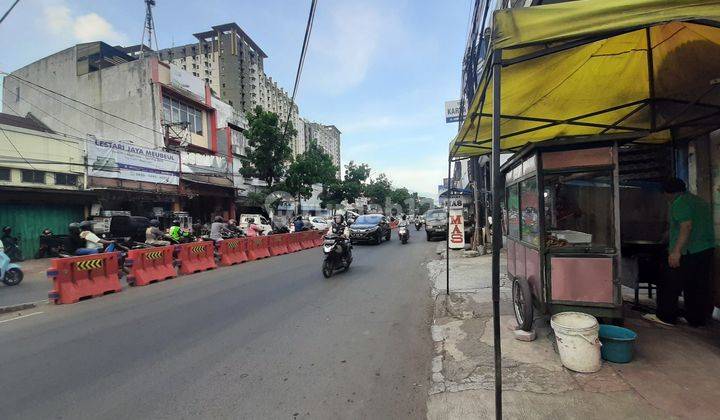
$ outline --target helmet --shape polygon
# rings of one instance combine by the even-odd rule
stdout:
[[[89,231],[91,230],[93,225],[91,221],[82,221],[79,225],[80,230],[85,231]]]
[[[149,223],[151,227],[159,227],[160,225],[160,224],[159,220],[155,219],[151,219]]]
[[[234,219],[230,219],[228,222],[228,224],[233,226],[236,225],[236,220]]]
[[[68,225],[68,231],[71,233],[79,233],[80,229],[80,225],[77,223],[73,222]]]
[[[12,228],[10,226],[7,226],[3,227],[3,233],[7,233],[7,234],[11,233]]]
[[[224,221],[222,217],[221,216],[217,216],[214,218],[214,222],[222,223]]]
[[[174,219],[172,222],[173,227],[174,226],[178,226],[180,225],[180,221],[178,219]]]
[[[406,220],[406,216],[407,217],[404,213],[401,217],[402,217],[402,220]]]

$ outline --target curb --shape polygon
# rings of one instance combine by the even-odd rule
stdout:
[[[5,314],[18,311],[29,309],[37,307],[38,304],[43,303],[48,301],[39,301],[35,302],[31,302],[5,306],[0,307],[0,314]]]

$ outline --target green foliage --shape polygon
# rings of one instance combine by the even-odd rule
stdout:
[[[383,172],[378,177],[370,181],[365,190],[365,195],[370,201],[370,203],[382,206],[386,205],[386,200],[391,197],[393,188],[391,182]]]
[[[412,200],[413,197],[407,189],[403,187],[402,188],[392,189],[390,195],[390,199],[392,203],[400,205],[404,213],[409,213],[411,207],[414,200]]]
[[[297,132],[290,122],[285,134],[283,136],[284,126],[280,121],[277,114],[265,111],[258,105],[253,111],[247,114],[249,128],[244,133],[248,141],[248,146],[245,151],[246,155],[243,159],[243,165],[240,172],[244,177],[257,178],[266,182],[270,188],[285,175],[286,167],[292,156],[292,151],[290,145],[290,139],[296,136]]]
[[[287,171],[285,179],[280,187],[295,197],[306,199],[312,198],[313,184],[327,185],[335,180],[338,169],[333,163],[331,157],[319,146],[315,140],[311,140],[305,152],[297,157],[295,161],[291,163]]]

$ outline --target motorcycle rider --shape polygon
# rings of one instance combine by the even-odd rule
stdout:
[[[235,219],[230,219],[226,228],[229,232],[230,233],[235,236],[243,236],[245,235],[242,229],[237,226],[237,223]]]
[[[300,232],[302,231],[304,227],[304,223],[302,219],[302,216],[297,216],[294,221],[293,224],[295,233],[296,232]]]
[[[182,239],[184,235],[180,226],[180,222],[177,218],[172,221],[172,225],[169,231],[169,236],[175,241],[179,243]]]
[[[115,242],[99,238],[92,230],[93,223],[90,221],[84,221],[79,224],[80,231],[78,236],[85,241],[85,246],[76,250],[75,255],[84,255],[95,254],[103,251],[104,246],[105,248],[105,252],[113,252],[115,249]]]
[[[255,222],[254,218],[249,218],[248,220],[247,218],[248,228],[246,234],[249,237],[259,236],[263,234],[263,229],[259,226],[254,223]]]
[[[146,239],[145,243],[150,245],[157,246],[167,246],[171,244],[171,242],[163,239],[170,236],[167,236],[159,229],[160,223],[158,219],[154,219],[149,222],[150,226],[146,230]]]
[[[220,216],[216,216],[210,228],[210,238],[214,241],[222,241],[223,239],[222,235],[225,230],[225,226],[224,219]]]
[[[21,251],[18,245],[18,239],[12,236],[12,228],[9,226],[5,226],[3,229],[3,233],[0,239],[3,243],[5,247],[5,254],[9,257],[11,261],[21,261],[23,260]]]
[[[327,235],[333,234],[340,237],[340,243],[343,250],[343,254],[349,257],[351,256],[350,246],[349,241],[349,228],[347,224],[344,219],[344,216],[340,214],[336,214],[333,218],[333,220],[327,233]]]

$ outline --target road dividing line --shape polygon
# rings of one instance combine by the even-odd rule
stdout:
[[[28,317],[40,314],[41,314],[45,313],[41,311],[37,312],[36,312],[24,315],[20,315],[15,317],[3,320],[0,320],[0,324]]]

